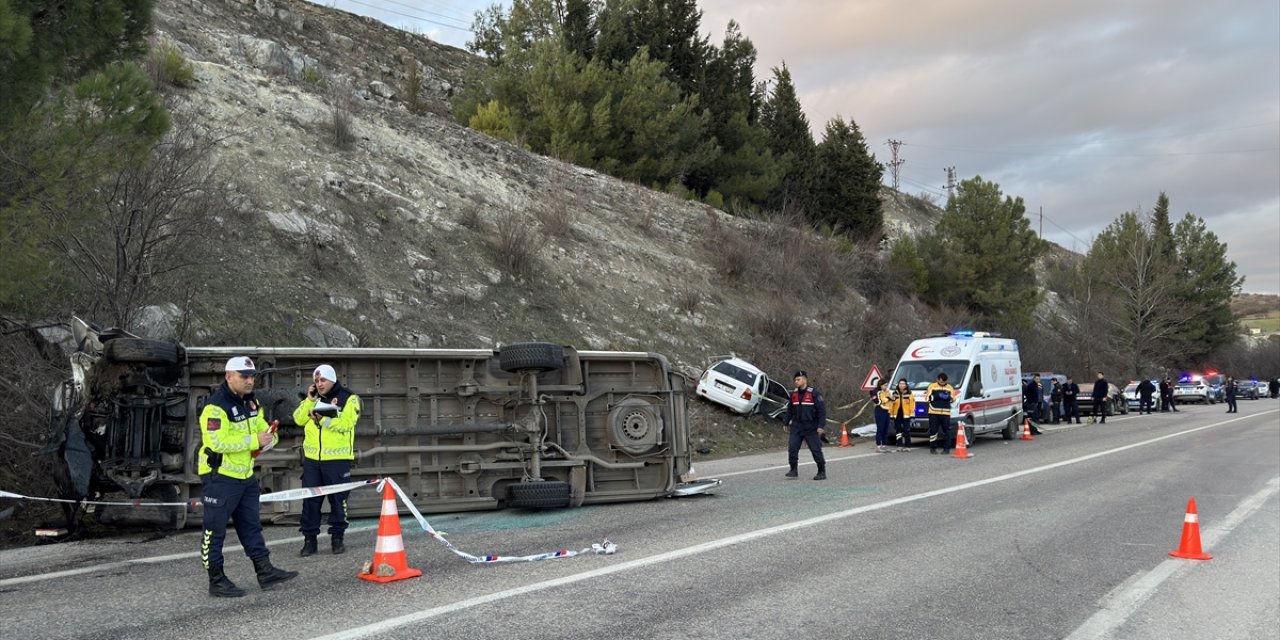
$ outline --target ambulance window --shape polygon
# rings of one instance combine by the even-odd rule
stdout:
[[[981,374],[981,369],[980,365],[975,365],[970,375],[969,384],[966,391],[966,397],[980,397],[982,393]]]

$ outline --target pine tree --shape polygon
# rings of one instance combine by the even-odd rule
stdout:
[[[808,216],[816,223],[826,225],[854,239],[880,242],[882,235],[883,218],[882,205],[879,196],[883,168],[868,150],[866,143],[857,125],[837,117],[828,123],[822,143],[818,144],[809,176]]]
[[[929,280],[927,298],[932,302],[966,307],[978,313],[991,327],[1011,329],[1029,327],[1032,312],[1044,296],[1036,282],[1033,264],[1043,250],[1043,243],[1031,228],[1022,199],[1003,196],[998,185],[976,176],[959,184],[935,230],[921,239],[921,256],[928,266]]]
[[[1196,310],[1192,321],[1176,339],[1177,351],[1181,357],[1178,363],[1184,366],[1203,364],[1203,359],[1218,348],[1235,340],[1239,330],[1237,321],[1230,308],[1231,299],[1239,292],[1244,280],[1237,275],[1235,262],[1226,259],[1227,246],[1213,232],[1208,230],[1203,219],[1188,212],[1174,227],[1173,238],[1177,253],[1177,266],[1181,282],[1180,301],[1186,308]]]
[[[784,63],[781,67],[773,68],[772,91],[762,105],[760,121],[766,133],[766,144],[779,164],[780,182],[769,200],[769,204],[776,209],[805,208],[805,188],[808,181],[808,170],[812,166],[816,147],[812,135],[809,122],[799,102],[789,71]]]

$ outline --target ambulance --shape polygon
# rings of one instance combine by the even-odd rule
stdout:
[[[928,433],[928,421],[925,391],[940,373],[946,373],[950,384],[957,390],[957,401],[953,402],[951,421],[953,430],[958,422],[963,422],[968,443],[972,443],[974,436],[999,432],[1006,441],[1018,435],[1023,415],[1020,354],[1017,341],[992,333],[977,331],[954,331],[913,341],[904,352],[890,381],[890,388],[896,388],[898,380],[906,378],[916,401],[915,415],[911,422],[911,433]]]

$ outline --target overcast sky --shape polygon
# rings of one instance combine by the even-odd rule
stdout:
[[[964,0],[700,0],[703,28],[718,45],[731,19],[758,48],[757,79],[772,78],[771,68],[786,63],[818,140],[827,121],[838,115],[858,124],[880,162],[892,159],[887,139],[901,140],[899,189],[910,194],[932,194],[939,204],[945,203],[946,167],[954,167],[960,181],[977,175],[999,184],[1004,194],[1023,198],[1033,225],[1049,240],[1083,253],[1099,231],[1125,211],[1149,212],[1161,190],[1168,194],[1175,220],[1188,212],[1201,216],[1227,247],[1248,292],[1280,294],[1280,3],[1275,0]],[[495,3],[469,0],[329,0],[324,3],[417,31],[449,45],[464,46],[474,12]]]

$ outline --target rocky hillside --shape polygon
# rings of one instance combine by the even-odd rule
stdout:
[[[448,116],[450,96],[475,58],[465,52],[340,11],[294,0],[162,0],[156,7],[157,40],[174,42],[195,67],[195,85],[175,92],[176,111],[187,113],[210,135],[226,137],[218,153],[235,204],[236,214],[214,220],[210,241],[228,245],[254,267],[242,273],[252,292],[230,304],[203,305],[196,317],[199,333],[183,337],[193,343],[250,341],[281,344],[475,346],[534,339],[561,341],[588,348],[660,351],[694,367],[713,352],[749,351],[752,339],[743,319],[773,296],[750,281],[725,277],[724,238],[754,238],[767,248],[783,232],[769,223],[744,219],[533,154],[458,126]],[[889,198],[891,232],[902,232],[928,217],[920,202],[895,194]],[[802,314],[817,329],[859,300],[848,288],[840,296]],[[199,289],[215,299],[227,293],[226,283],[213,274]],[[335,119],[345,117],[352,143],[336,142]],[[416,100],[405,98],[411,76],[421,80]],[[168,325],[154,321],[143,329],[155,336]]]
[[[229,206],[209,210],[199,243],[209,265],[184,289],[146,310],[132,330],[140,335],[201,345],[406,346],[440,348],[481,348],[522,341],[551,341],[587,349],[639,350],[663,353],[681,370],[697,376],[711,355],[738,353],[780,377],[803,365],[837,407],[863,395],[856,388],[872,361],[885,365],[911,336],[946,326],[904,297],[867,304],[894,286],[883,278],[875,247],[861,247],[813,233],[794,222],[741,217],[534,154],[459,126],[449,117],[451,97],[477,59],[466,52],[344,12],[294,0],[160,0],[156,5],[154,49],[175,46],[195,68],[190,86],[165,88],[177,124],[214,145],[219,187]],[[780,444],[775,428],[759,420],[744,420],[694,402],[694,436],[704,453],[721,454]],[[940,214],[928,201],[885,190],[889,234],[913,233]],[[856,409],[840,410],[833,417],[850,418]]]

